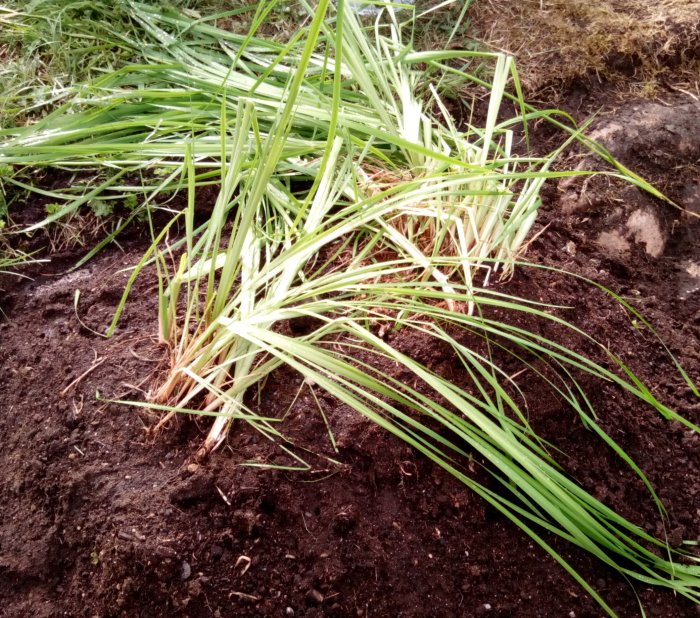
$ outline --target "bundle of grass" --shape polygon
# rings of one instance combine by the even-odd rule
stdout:
[[[412,446],[467,485],[542,545],[612,615],[604,600],[544,538],[543,529],[583,548],[631,580],[668,587],[700,602],[700,568],[697,557],[679,553],[603,505],[565,474],[511,393],[513,382],[490,354],[480,353],[463,342],[465,333],[518,359],[536,358],[547,367],[547,373],[529,364],[640,477],[664,512],[645,475],[596,422],[594,412],[574,373],[611,382],[664,415],[696,428],[657,399],[617,356],[540,304],[494,291],[487,285],[496,273],[512,270],[536,216],[543,181],[565,174],[549,170],[557,151],[544,158],[514,156],[512,127],[540,118],[557,122],[555,113],[536,113],[522,102],[517,74],[505,56],[443,51],[417,52],[403,42],[400,19],[390,10],[366,30],[342,0],[335,7],[325,0],[309,10],[308,24],[283,45],[256,38],[255,33],[275,3],[260,2],[248,36],[224,32],[180,14],[129,1],[126,5],[144,30],[141,46],[147,65],[127,67],[76,89],[69,103],[32,127],[4,132],[0,161],[17,166],[43,164],[77,169],[110,170],[112,175],[88,195],[113,197],[130,191],[119,179],[156,166],[166,170],[164,177],[145,179],[142,189],[154,196],[187,185],[188,206],[160,231],[132,277],[150,260],[160,269],[160,338],[168,347],[170,369],[144,404],[167,412],[212,415],[211,429],[198,455],[204,457],[222,443],[235,421],[247,422],[281,447],[294,469],[307,465],[279,427],[279,419],[259,416],[250,408],[247,392],[282,364]],[[389,330],[418,333],[450,347],[465,380],[459,386],[401,351],[384,336]],[[483,126],[456,127],[439,92],[443,77],[484,85],[490,102]],[[596,345],[615,371],[545,337],[493,317],[493,309],[552,322]],[[220,183],[220,191],[208,221],[195,225],[197,187]],[[470,478],[463,465],[471,453],[479,456],[502,489],[498,493]],[[471,58],[494,62],[493,81],[488,84],[452,64]],[[515,100],[518,117],[499,122],[502,100]],[[168,246],[166,240],[176,221],[184,223],[185,238]],[[411,378],[400,380],[380,370],[388,360]],[[309,327],[294,335],[283,325],[301,318]],[[618,174],[650,190],[643,181],[618,166]],[[65,203],[68,213],[87,195]],[[573,128],[570,137],[585,139]]]
[[[571,374],[576,370],[617,384],[666,416],[684,420],[661,403],[614,354],[607,353],[622,371],[620,375],[553,341],[483,316],[487,307],[498,307],[573,327],[537,305],[476,286],[482,272],[511,268],[536,214],[540,184],[548,177],[551,158],[517,160],[510,151],[511,133],[496,121],[508,74],[508,60],[498,56],[485,128],[462,133],[452,124],[435,88],[428,106],[413,95],[420,74],[412,64],[411,51],[401,47],[397,22],[376,26],[369,40],[353,15],[344,13],[342,2],[332,21],[325,21],[323,2],[309,26],[300,60],[287,87],[284,107],[264,137],[259,132],[255,96],[239,100],[232,125],[222,124],[222,188],[211,218],[200,235],[193,229],[196,171],[189,164],[189,206],[186,212],[187,248],[161,296],[161,338],[171,349],[171,371],[151,399],[172,414],[197,409],[216,418],[198,456],[204,456],[221,444],[234,421],[243,419],[276,443],[302,467],[306,465],[271,419],[260,419],[247,407],[246,392],[282,363],[296,369],[305,379],[423,452],[510,518],[566,568],[610,615],[613,610],[539,534],[537,527],[553,532],[590,552],[631,579],[665,586],[698,601],[700,569],[689,556],[661,557],[666,545],[604,506],[563,473],[506,389],[507,377],[491,358],[477,354],[452,334],[452,330],[474,332],[487,341],[505,341],[516,356],[534,354],[558,370],[562,382],[552,386],[639,475],[662,508],[644,474],[595,421],[591,406]],[[298,97],[309,80],[320,90],[332,90],[324,150],[314,159],[285,160],[285,142],[296,138],[294,114],[304,104]],[[470,389],[457,386],[395,348],[380,335],[388,329],[419,332],[449,344],[469,379]],[[470,453],[479,453],[505,491],[497,494],[467,476],[459,461]],[[308,72],[321,31],[334,52],[322,69],[328,86],[317,81],[317,66]],[[347,100],[367,110],[372,133],[346,121]],[[390,360],[415,379],[402,382],[380,372],[378,359]],[[279,326],[297,318],[315,326],[302,335],[288,335]],[[161,272],[166,273],[166,255],[160,255]]]

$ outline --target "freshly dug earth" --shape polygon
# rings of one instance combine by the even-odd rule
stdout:
[[[596,2],[576,2],[569,0],[489,0],[474,2],[470,11],[471,27],[465,34],[470,37],[475,29],[484,45],[492,49],[509,53],[516,57],[524,85],[531,98],[540,96],[545,100],[582,89],[604,94],[608,100],[613,92],[620,102],[632,95],[665,97],[671,92],[692,92],[699,95],[697,76],[700,69],[700,0],[660,0],[653,2],[638,0],[600,0]],[[443,10],[456,12],[460,7],[452,6]],[[601,99],[592,98],[592,103],[599,105]]]
[[[283,430],[292,441],[313,451],[311,472],[282,472],[241,465],[283,462],[280,450],[246,425],[235,426],[225,447],[199,466],[190,463],[208,424],[181,418],[155,437],[147,431],[159,417],[142,409],[108,402],[114,399],[141,399],[163,372],[166,352],[155,344],[156,282],[152,271],[138,280],[117,334],[109,341],[99,336],[113,314],[128,275],[120,270],[138,262],[148,242],[133,234],[76,272],[66,272],[80,256],[70,249],[30,272],[34,281],[0,278],[0,432],[4,447],[0,453],[0,616],[18,616],[600,616],[603,612],[557,564],[519,530],[448,475],[352,411],[309,389],[292,371],[278,370],[249,401],[262,415],[287,416]],[[490,44],[515,52],[528,92],[581,113],[596,110],[603,100],[619,108],[622,93],[660,93],[662,104],[632,103],[603,116],[595,135],[629,167],[652,180],[689,213],[604,179],[547,186],[538,237],[530,245],[528,259],[573,271],[607,285],[644,313],[693,379],[700,377],[700,170],[697,0],[668,0],[654,4],[617,0],[591,4],[541,0],[516,3],[491,0],[475,4],[474,22]],[[603,428],[638,462],[669,509],[666,527],[641,482],[531,371],[517,376],[534,429],[566,454],[557,456],[569,472],[599,499],[674,546],[700,535],[700,436],[659,416],[608,385],[583,380]],[[657,340],[608,296],[580,280],[540,269],[521,268],[500,290],[571,308],[558,312],[618,353],[664,402],[698,424],[700,406]],[[545,536],[622,616],[639,615],[640,601],[649,616],[698,616],[698,608],[666,591],[628,583],[585,553],[555,538]],[[419,337],[396,334],[391,342],[442,374],[460,381],[460,368],[449,352]],[[562,330],[512,317],[520,323],[605,361],[597,347]],[[332,452],[318,405],[324,406],[340,451]],[[464,464],[479,481],[495,488],[476,460]],[[514,374],[521,369],[506,357],[499,360]],[[567,167],[579,165],[580,152],[571,152]],[[586,156],[584,169],[598,164]]]
[[[291,440],[314,451],[312,471],[294,472],[242,466],[280,462],[280,450],[246,425],[235,425],[226,446],[201,465],[190,464],[208,424],[180,418],[156,437],[147,432],[158,416],[145,410],[109,402],[115,399],[141,399],[162,373],[166,352],[156,345],[156,279],[151,271],[137,281],[115,337],[101,338],[129,275],[121,270],[139,261],[147,242],[133,235],[80,269],[65,273],[79,256],[64,254],[33,271],[33,280],[1,279],[0,372],[1,497],[0,542],[0,597],[3,616],[572,616],[600,616],[603,612],[550,557],[507,520],[413,450],[320,392],[317,401],[291,370],[278,370],[250,401],[264,416],[287,416],[283,429]],[[692,266],[700,263],[700,228],[697,217],[615,185],[547,187],[539,232],[527,255],[532,262],[554,265],[596,280],[625,297],[650,321],[692,378],[700,376],[700,281]],[[666,528],[641,482],[531,371],[517,377],[533,428],[566,454],[559,457],[567,470],[600,500],[675,546],[700,535],[700,436],[674,422],[669,422],[607,384],[583,381],[604,429],[639,463],[669,510]],[[657,340],[610,297],[577,278],[525,266],[498,289],[569,308],[558,312],[619,354],[663,401],[696,423],[700,422],[700,406]],[[623,617],[640,614],[636,593],[649,616],[698,616],[697,607],[665,590],[631,585],[614,572],[563,541],[545,536]],[[666,141],[662,168],[677,170],[666,189],[680,203],[692,203],[696,158]],[[460,368],[449,352],[420,337],[397,333],[391,342],[437,371],[460,380]],[[600,350],[560,329],[512,318],[606,362]],[[656,252],[626,225],[638,208],[651,216],[639,225],[654,227],[664,240]],[[620,153],[627,166],[660,179],[641,147]],[[324,407],[340,450],[333,454],[317,404]],[[496,487],[475,460],[466,466],[482,483]],[[625,243],[611,247],[603,234],[615,231]],[[636,112],[630,106],[625,122],[633,126]]]

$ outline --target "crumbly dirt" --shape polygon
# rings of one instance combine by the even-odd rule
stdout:
[[[279,462],[280,450],[246,425],[235,425],[227,445],[201,466],[187,465],[205,435],[206,423],[180,419],[154,438],[145,431],[157,418],[148,411],[111,402],[117,399],[141,399],[163,366],[164,352],[155,342],[156,280],[152,271],[138,280],[114,338],[100,337],[124,289],[128,268],[140,259],[146,243],[134,232],[81,268],[67,273],[79,255],[67,252],[30,272],[33,280],[1,279],[0,371],[0,479],[0,604],[2,616],[320,616],[601,616],[601,610],[560,567],[511,523],[421,456],[332,399],[317,393],[339,444],[337,455],[329,448],[327,430],[309,390],[290,369],[274,372],[251,404],[267,415],[287,415],[285,434],[316,452],[311,472],[288,472],[241,465]],[[583,187],[548,185],[537,235],[526,257],[589,277],[617,292],[646,315],[691,377],[700,376],[700,292],[686,285],[700,259],[699,219],[666,203],[613,184],[588,186],[587,208],[567,208],[572,192],[579,196]],[[642,484],[543,383],[524,376],[519,379],[533,428],[563,451],[565,468],[602,502],[675,545],[700,535],[700,436],[674,422],[668,422],[607,384],[584,382],[604,429],[639,463],[669,510],[666,528]],[[700,419],[698,402],[654,337],[626,314],[613,299],[580,280],[536,268],[521,268],[501,290],[572,308],[560,313],[614,349],[663,401],[697,423]],[[635,592],[623,578],[584,553],[545,535],[623,617],[640,614]],[[415,335],[394,335],[393,344],[446,375],[460,376],[450,352]],[[649,617],[698,616],[696,606],[663,590],[638,585],[635,590]],[[641,208],[663,224],[664,246],[656,256],[633,234],[612,224]],[[601,352],[552,325],[524,322],[520,323],[596,356]],[[673,176],[673,198],[692,206],[692,175]],[[619,152],[627,165],[652,172],[641,145]],[[675,169],[692,170],[692,161],[669,141],[663,152]],[[618,228],[626,245],[616,253],[600,243],[601,234]],[[476,465],[471,470],[482,483],[492,483]],[[610,219],[623,200],[624,212]]]
[[[575,89],[605,91],[619,100],[635,96],[660,96],[671,90],[689,91],[698,96],[698,71],[700,67],[700,2],[696,0],[664,0],[653,2],[638,0],[603,0],[596,2],[583,2],[568,0],[486,0],[475,2],[470,12],[471,24],[481,42],[494,50],[508,52],[516,57],[525,88],[530,96],[542,96],[546,101]]]

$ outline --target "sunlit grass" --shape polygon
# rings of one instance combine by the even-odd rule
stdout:
[[[88,81],[62,87],[59,106],[32,124],[0,131],[0,163],[13,169],[7,182],[32,191],[22,173],[41,166],[96,173],[90,187],[51,193],[61,205],[34,229],[62,219],[95,199],[120,200],[138,193],[146,206],[156,204],[175,215],[163,228],[153,227],[153,243],[131,276],[150,263],[159,273],[159,338],[167,349],[170,371],[149,396],[154,409],[177,413],[213,416],[212,426],[197,456],[205,457],[225,440],[234,423],[246,422],[279,445],[293,469],[309,465],[285,437],[279,419],[258,416],[249,407],[248,391],[283,363],[298,372],[313,389],[321,389],[411,445],[466,484],[543,546],[611,615],[613,610],[553,548],[542,531],[555,534],[591,553],[630,580],[667,587],[698,602],[700,593],[700,568],[695,557],[679,553],[603,505],[569,477],[555,459],[556,451],[535,434],[495,353],[478,353],[463,342],[467,335],[515,359],[539,376],[645,483],[663,518],[663,508],[645,474],[596,422],[595,412],[576,378],[585,375],[613,385],[661,415],[694,426],[660,401],[613,352],[560,317],[555,308],[496,292],[489,284],[513,272],[536,217],[544,181],[574,173],[551,170],[554,159],[571,139],[585,143],[615,164],[615,174],[649,191],[655,190],[589,141],[558,111],[537,112],[524,103],[513,61],[504,55],[441,50],[420,53],[407,44],[411,19],[390,9],[367,27],[341,2],[322,1],[308,9],[305,24],[284,43],[257,36],[277,2],[258,2],[248,34],[219,30],[210,21],[132,1],[118,4],[140,29],[118,41],[142,60]],[[464,380],[459,387],[396,348],[382,335],[388,331],[417,334],[449,346]],[[489,103],[483,119],[457,127],[440,86],[444,78],[481,87]],[[495,308],[509,315],[556,325],[593,345],[608,365],[492,315]],[[515,155],[516,130],[526,136],[528,122],[539,120],[563,128],[562,146],[545,157]],[[465,460],[477,453],[502,489],[498,493],[474,481],[465,471]],[[206,221],[197,224],[198,187],[218,183],[220,191]],[[310,332],[292,337],[281,328],[294,317],[310,320]],[[472,60],[490,64],[488,83],[464,66]],[[188,197],[184,210],[162,202],[178,190]],[[414,379],[401,381],[381,368],[388,363]],[[525,358],[539,358],[548,371],[526,363]],[[127,178],[142,179],[136,190]]]

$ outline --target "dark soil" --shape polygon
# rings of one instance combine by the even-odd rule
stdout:
[[[599,0],[593,3],[575,2],[568,0],[522,0],[516,3],[506,0],[491,0],[473,4],[469,13],[471,28],[464,29],[466,41],[475,31],[480,40],[493,51],[507,52],[516,58],[524,87],[530,100],[538,98],[548,104],[554,97],[559,102],[577,90],[583,90],[583,99],[593,106],[602,102],[595,94],[603,94],[603,100],[616,99],[619,105],[634,96],[665,98],[669,94],[692,91],[694,97],[699,94],[697,79],[700,57],[700,32],[698,28],[699,0],[667,0],[652,3],[639,0]],[[459,11],[459,4],[445,6],[444,11]]]
[[[0,280],[0,305],[7,318],[0,324],[0,460],[2,515],[0,522],[0,611],[5,617],[110,616],[424,616],[601,616],[602,611],[556,563],[517,528],[447,474],[363,418],[318,393],[338,442],[337,466],[319,455],[330,454],[327,431],[308,387],[289,369],[274,373],[261,390],[258,409],[271,417],[289,412],[284,433],[318,454],[309,473],[243,467],[246,462],[275,463],[280,450],[246,425],[235,425],[226,446],[201,465],[188,463],[204,437],[207,423],[180,419],[154,438],[145,431],[157,419],[145,410],[109,402],[113,399],[142,399],[163,365],[164,351],[156,345],[155,274],[146,273],[135,286],[117,334],[111,340],[100,337],[119,300],[128,274],[121,270],[139,261],[146,242],[128,237],[80,269],[64,274],[78,256],[66,255],[36,269],[33,280]],[[665,529],[648,493],[631,471],[546,386],[525,376],[520,381],[532,426],[567,455],[560,458],[569,472],[599,499],[674,546],[700,535],[700,436],[677,423],[668,421],[611,386],[589,381],[585,384],[605,430],[638,462],[667,506],[669,522]],[[531,244],[527,258],[587,276],[617,292],[644,313],[692,378],[700,376],[700,293],[686,287],[687,263],[700,261],[700,224],[671,206],[628,193],[626,209],[653,208],[666,236],[661,256],[651,257],[632,234],[624,251],[612,252],[598,243],[616,203],[612,194],[588,210],[563,211],[556,185],[547,189],[538,236]],[[581,280],[534,268],[522,268],[500,290],[573,308],[560,313],[616,351],[665,403],[698,424],[700,405],[659,343],[610,297]],[[664,590],[629,583],[586,553],[545,535],[621,616],[639,615],[640,601],[650,617],[698,617],[695,605]],[[392,342],[442,373],[460,374],[453,357],[420,337],[400,335]],[[597,348],[549,325],[526,324],[602,359]],[[689,187],[691,174],[673,179],[678,195]],[[477,465],[471,468],[481,482],[491,483]],[[81,292],[78,308],[74,310],[75,289]]]

